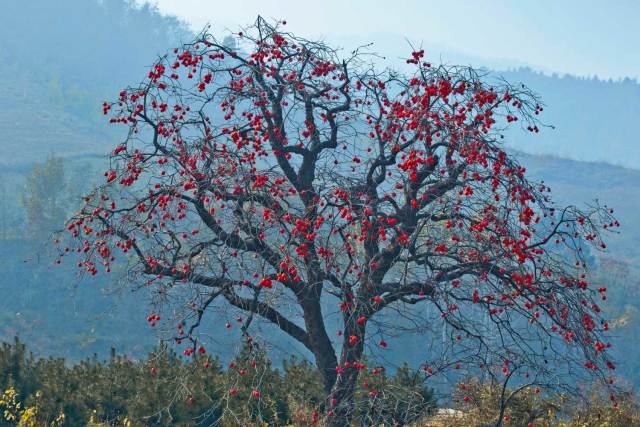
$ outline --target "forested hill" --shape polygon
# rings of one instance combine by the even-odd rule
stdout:
[[[66,156],[92,152],[106,153],[112,140],[100,112],[102,102],[115,96],[122,87],[139,81],[148,71],[148,66],[159,54],[191,37],[185,25],[174,18],[161,15],[154,7],[148,5],[140,6],[129,0],[65,0],[52,2],[48,0],[2,1],[0,13],[0,166],[15,168],[20,165],[41,161],[52,151]]]
[[[65,86],[74,85],[83,90],[101,90],[118,88],[140,74],[156,55],[179,43],[189,34],[185,25],[174,18],[161,15],[155,7],[147,5],[137,6],[132,0],[64,0],[53,2],[46,0],[30,0],[24,1],[10,0],[2,3],[0,18],[0,48],[4,64],[19,64],[23,73],[30,73],[32,78],[46,82],[55,77]]]

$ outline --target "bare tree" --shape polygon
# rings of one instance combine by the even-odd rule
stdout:
[[[541,103],[529,89],[483,75],[469,67],[433,66],[423,59],[424,52],[416,49],[406,63],[415,70],[408,75],[390,70],[377,71],[364,48],[345,55],[323,43],[306,40],[285,32],[282,23],[271,24],[259,18],[254,25],[234,35],[235,43],[220,41],[205,31],[196,40],[160,58],[140,85],[123,90],[118,101],[103,105],[112,122],[128,126],[128,139],[114,150],[104,184],[91,193],[67,227],[77,243],[66,249],[83,254],[78,265],[91,273],[110,268],[116,257],[127,259],[134,282],[153,287],[160,301],[169,302],[187,326],[175,338],[190,345],[185,354],[204,350],[196,332],[208,308],[221,302],[247,313],[242,330],[251,342],[252,319],[259,316],[310,350],[324,381],[327,415],[331,425],[346,425],[352,417],[354,393],[367,345],[387,347],[380,333],[394,333],[394,322],[376,322],[382,312],[399,313],[414,322],[444,325],[441,364],[424,366],[425,375],[461,369],[498,370],[510,379],[510,366],[547,373],[545,383],[584,370],[607,377],[606,341],[600,335],[607,328],[596,302],[600,293],[590,288],[580,248],[587,243],[604,248],[599,231],[618,225],[607,209],[592,205],[583,212],[572,206],[558,207],[550,200],[546,186],[527,181],[524,169],[501,147],[501,132],[511,123],[538,133]],[[343,327],[337,340],[330,338],[326,320],[336,312]]]

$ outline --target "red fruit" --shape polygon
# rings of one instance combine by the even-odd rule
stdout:
[[[266,277],[265,276],[258,284],[258,286],[261,287],[272,288],[272,281],[270,278]]]

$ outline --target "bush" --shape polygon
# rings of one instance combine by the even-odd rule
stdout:
[[[229,366],[223,369],[218,359],[201,354],[186,361],[164,345],[159,346],[143,360],[132,360],[113,353],[108,361],[98,361],[96,356],[70,367],[62,358],[37,359],[27,351],[25,345],[16,338],[14,345],[3,344],[0,350],[0,392],[4,391],[0,405],[0,426],[74,426],[78,425],[103,426],[169,426],[216,425],[229,426],[307,425],[322,422],[321,415],[324,408],[322,381],[316,368],[308,361],[292,357],[283,363],[283,369],[274,368],[263,350],[255,345],[245,347]],[[405,365],[391,377],[381,368],[362,373],[362,382],[357,392],[356,422],[362,425],[402,425],[417,419],[434,407],[433,392],[425,387],[419,377]]]

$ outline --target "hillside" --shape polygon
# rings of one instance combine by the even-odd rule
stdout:
[[[109,135],[109,129],[96,121],[69,112],[53,99],[45,83],[32,80],[31,73],[18,73],[16,68],[6,66],[0,66],[4,78],[0,80],[0,168],[7,170],[14,170],[44,159],[51,152],[64,153],[65,157],[97,152],[102,153],[106,152],[112,139]]]
[[[43,160],[51,151],[69,156],[108,152],[110,144],[105,144],[111,131],[106,125],[101,113],[101,104],[105,99],[114,97],[121,88],[140,80],[157,55],[178,44],[189,35],[184,24],[174,18],[161,15],[156,8],[147,4],[140,6],[130,0],[117,0],[105,1],[67,0],[63,2],[50,2],[46,0],[31,0],[27,2],[12,1],[3,3],[0,18],[0,129],[0,166],[15,168]]]

